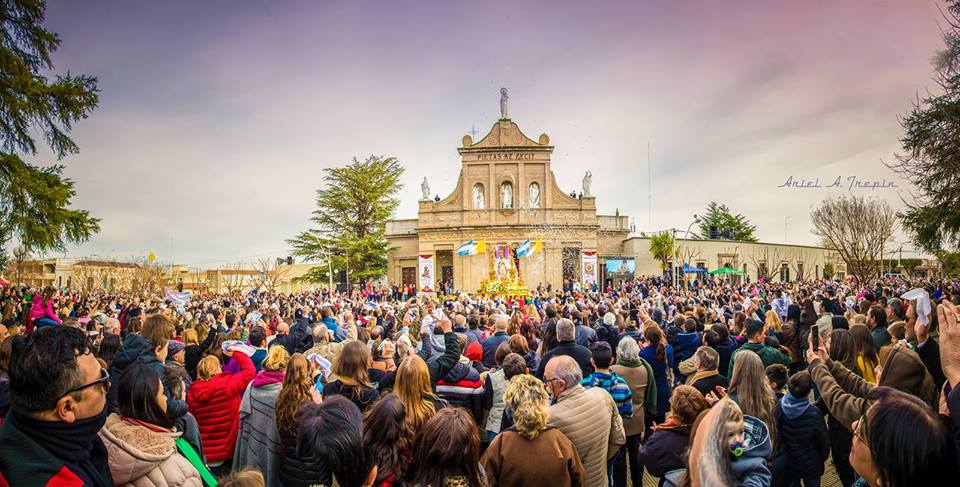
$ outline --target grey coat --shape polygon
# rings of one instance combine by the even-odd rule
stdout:
[[[239,412],[239,430],[233,458],[232,469],[236,471],[245,467],[251,467],[261,470],[268,485],[279,485],[277,467],[280,441],[275,422],[275,403],[282,386],[280,382],[267,384],[255,388],[252,381],[244,393]]]

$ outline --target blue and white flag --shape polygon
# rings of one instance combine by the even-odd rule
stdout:
[[[542,240],[538,240],[534,242],[528,239],[519,245],[516,250],[516,255],[519,257],[528,257],[534,254],[542,248]]]
[[[465,256],[476,255],[480,253],[485,252],[485,241],[481,241],[477,242],[470,240],[458,248],[457,254],[461,256]]]

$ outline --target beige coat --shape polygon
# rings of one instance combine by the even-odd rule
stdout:
[[[600,388],[585,388],[579,384],[562,393],[556,403],[549,407],[549,426],[556,427],[572,442],[579,455],[586,474],[586,487],[608,487],[607,460],[616,455],[620,445],[625,444],[625,435],[623,423],[614,401],[608,392]]]
[[[644,406],[647,393],[647,389],[650,379],[648,375],[646,367],[642,366],[630,367],[618,364],[610,366],[610,370],[625,380],[630,388],[632,393],[633,415],[628,419],[624,420],[624,424],[625,434],[629,436],[636,435],[642,435],[644,430],[645,412]]]
[[[181,435],[176,432],[155,432],[143,426],[125,422],[115,413],[109,416],[104,426],[99,433],[108,452],[109,466],[114,483],[118,486],[153,487],[181,486],[186,487],[204,487],[199,474],[189,461],[178,453],[175,446],[175,439]]]

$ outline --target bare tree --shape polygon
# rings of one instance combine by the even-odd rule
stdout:
[[[850,195],[825,200],[811,212],[812,232],[822,239],[824,246],[835,250],[847,266],[847,271],[861,283],[870,278],[877,276],[880,270],[880,260],[883,244],[892,237],[896,224],[895,212],[885,201]]]
[[[281,265],[279,261],[273,258],[261,258],[252,263],[255,270],[259,273],[256,280],[257,287],[266,289],[270,293],[274,293],[281,282],[283,282],[290,272],[289,266]]]
[[[229,294],[239,293],[247,286],[251,286],[256,284],[255,278],[257,274],[256,270],[245,269],[242,263],[238,261],[232,264],[225,265],[217,271],[219,278],[219,286]]]
[[[804,280],[814,274],[810,266],[815,258],[815,254],[808,249],[799,248],[793,252],[791,263],[791,267],[793,270],[797,280]]]
[[[774,269],[779,270],[781,262],[785,259],[785,250],[778,246],[772,246],[762,245],[755,248],[753,253],[749,257],[750,262],[754,265],[757,270],[758,278],[762,277],[766,280],[770,280],[773,274]]]

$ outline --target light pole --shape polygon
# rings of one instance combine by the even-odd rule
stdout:
[[[693,217],[694,217],[693,221],[689,224],[687,229],[684,235],[684,243],[689,237],[689,232],[692,227],[692,225],[697,223],[700,221],[698,215],[694,214]],[[676,265],[675,267],[674,274],[675,288],[679,286],[679,273],[677,270]],[[683,260],[681,253],[683,245],[683,241],[677,248],[676,257],[679,257],[681,261]],[[684,263],[682,261],[680,264],[681,269]],[[674,230],[674,238],[676,233]]]
[[[27,249],[20,245],[13,250],[14,255],[17,261],[17,282],[18,286],[22,284],[21,280],[22,266],[22,262],[24,258],[28,253]]]

